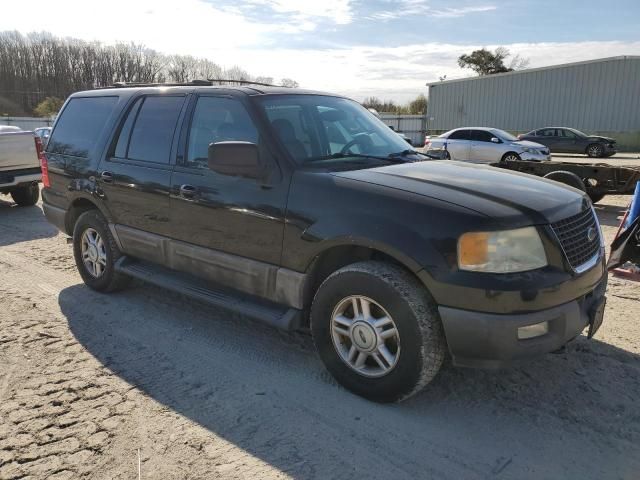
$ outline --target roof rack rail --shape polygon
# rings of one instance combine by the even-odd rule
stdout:
[[[139,82],[116,82],[112,84],[112,88],[141,87],[154,87],[177,86],[209,86],[230,84],[245,85],[253,85],[269,87],[275,87],[276,85],[266,83],[244,80],[222,79],[197,79],[187,82],[161,82],[157,83]]]

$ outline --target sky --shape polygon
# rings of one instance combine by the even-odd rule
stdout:
[[[19,1],[2,0],[0,30],[47,31],[59,36],[106,42],[133,41],[167,54],[186,54],[208,58],[225,67],[240,66],[253,75],[296,79],[302,87],[339,93],[360,100],[370,95],[403,103],[428,90],[424,85],[445,76],[450,79],[472,76],[473,72],[458,68],[457,57],[479,48],[507,47],[513,54],[529,59],[530,68],[619,55],[640,55],[640,0],[534,0],[459,0],[455,1],[403,0],[246,0],[108,0],[39,0]]]

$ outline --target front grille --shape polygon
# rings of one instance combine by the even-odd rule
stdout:
[[[578,214],[556,222],[551,225],[562,246],[568,260],[571,266],[576,269],[594,257],[598,252],[600,248],[600,233],[598,225],[592,209],[589,208]],[[589,232],[595,232],[592,239],[589,241]]]

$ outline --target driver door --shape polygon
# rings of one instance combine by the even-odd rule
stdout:
[[[232,97],[201,95],[193,99],[181,139],[182,157],[175,169],[171,181],[171,219],[173,226],[173,238],[215,251],[273,264],[279,264],[282,247],[286,201],[288,186],[283,179],[276,161],[272,155],[263,135],[241,101]],[[214,172],[208,168],[207,153],[209,144],[223,141],[243,141],[256,143],[269,171],[267,177],[259,180]],[[201,255],[190,260],[198,264],[207,263]],[[189,249],[183,249],[181,256],[190,255]]]

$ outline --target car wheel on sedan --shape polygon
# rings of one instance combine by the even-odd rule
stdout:
[[[586,152],[589,157],[594,158],[599,158],[603,156],[604,152],[604,148],[599,144],[592,144],[587,147]]]
[[[513,152],[508,152],[503,155],[503,156],[501,160],[503,162],[515,161],[519,161],[522,159],[521,158],[517,153]]]
[[[313,301],[311,313],[311,328],[315,345],[320,357],[328,370],[342,386],[359,395],[374,401],[383,402],[401,401],[418,392],[435,377],[445,357],[446,342],[435,302],[416,278],[399,266],[377,261],[365,261],[344,267],[330,275],[319,288]]]
[[[73,235],[73,247],[76,264],[79,272],[85,284],[95,290],[105,292],[115,291],[124,287],[129,281],[129,277],[115,271],[115,263],[122,255],[109,229],[107,222],[101,213],[96,210],[90,210],[80,215],[75,225]]]

